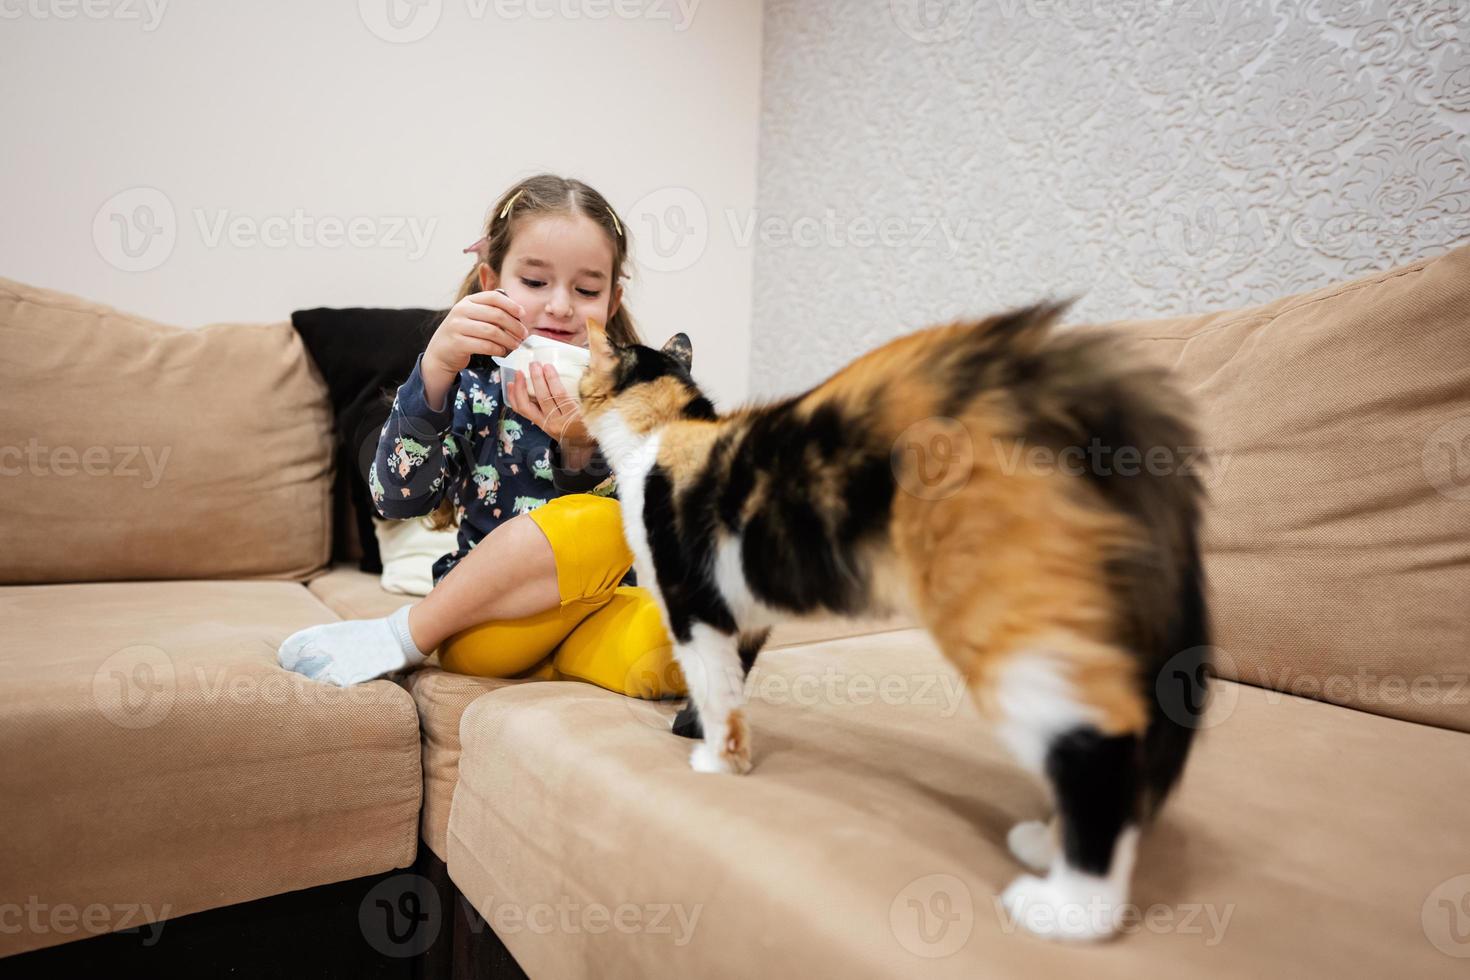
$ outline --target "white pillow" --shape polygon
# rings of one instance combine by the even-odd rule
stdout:
[[[382,562],[381,587],[388,592],[419,596],[427,595],[433,587],[432,567],[439,558],[454,551],[457,546],[457,528],[435,531],[428,529],[424,518],[401,520],[386,520],[374,515],[373,520]]]

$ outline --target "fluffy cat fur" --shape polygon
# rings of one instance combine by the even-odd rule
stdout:
[[[690,376],[692,350],[682,333],[661,348],[616,345],[590,322],[591,365],[578,386],[583,417],[617,476],[624,526],[640,580],[659,600],[692,699],[679,724],[702,734],[690,762],[700,772],[744,773],[751,768],[751,734],[743,709],[743,682],[772,625],[791,616],[907,614],[927,629],[1021,764],[1044,777],[1055,807],[1051,822],[1022,822],[1007,838],[1013,854],[1045,876],[1022,875],[1007,888],[1003,901],[1022,924],[1055,938],[1092,939],[1111,934],[1128,893],[1138,829],[1158,809],[1183,768],[1193,731],[1183,704],[1161,704],[1163,665],[1202,681],[1209,636],[1198,544],[1202,486],[1194,473],[1096,464],[1080,467],[1026,465],[1033,446],[1075,461],[1088,446],[1178,452],[1197,443],[1186,403],[1159,371],[1137,368],[1102,334],[1054,330],[1062,306],[1041,305],[978,321],[960,322],[908,334],[867,353],[807,392],[718,414]],[[955,472],[933,484],[939,445],[948,445]]]

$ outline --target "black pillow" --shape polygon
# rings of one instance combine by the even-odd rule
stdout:
[[[448,311],[421,309],[317,309],[293,312],[292,323],[326,381],[336,426],[337,467],[334,488],[334,523],[343,519],[347,511],[342,502],[350,501],[363,554],[358,565],[363,572],[382,573],[382,563],[372,522],[374,510],[366,481],[376,453],[378,435],[389,414],[394,393],[412,371],[415,361]],[[344,559],[345,527],[334,527],[334,561]]]

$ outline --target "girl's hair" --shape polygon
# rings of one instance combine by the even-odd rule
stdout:
[[[499,277],[518,219],[533,216],[579,214],[589,218],[603,229],[613,246],[612,277],[609,290],[625,277],[624,267],[628,256],[628,244],[623,224],[604,197],[593,188],[581,181],[549,174],[541,174],[524,179],[508,189],[489,212],[475,263],[466,275],[455,298],[456,302],[479,290],[478,265],[484,261]],[[619,308],[604,326],[611,340],[622,347],[642,343],[626,304],[620,303]]]
[[[614,249],[609,291],[626,277],[625,268],[628,258],[628,243],[623,223],[600,193],[582,181],[550,174],[539,174],[520,181],[505,191],[489,212],[482,239],[477,243],[475,262],[465,277],[455,297],[455,303],[480,289],[479,265],[484,262],[499,276],[520,218],[580,214],[592,220],[606,233]],[[609,338],[620,347],[638,344],[642,341],[626,304],[622,302],[604,326]],[[459,525],[451,491],[426,520],[431,531],[447,529]]]

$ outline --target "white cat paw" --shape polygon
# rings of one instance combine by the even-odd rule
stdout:
[[[1049,825],[1045,822],[1033,820],[1018,823],[1012,827],[1007,836],[1007,844],[1010,851],[1018,860],[1035,871],[1048,871],[1055,857],[1055,843]]]
[[[1089,888],[1078,882],[1067,882],[1024,875],[1011,882],[1002,895],[1002,904],[1013,921],[1037,936],[1052,940],[1080,942],[1105,940],[1116,933],[1122,902],[1102,880],[1092,879],[1099,887]]]
[[[751,765],[748,757],[733,753],[716,751],[707,742],[701,742],[693,748],[690,757],[690,765],[693,770],[704,773],[743,774],[749,771]]]

